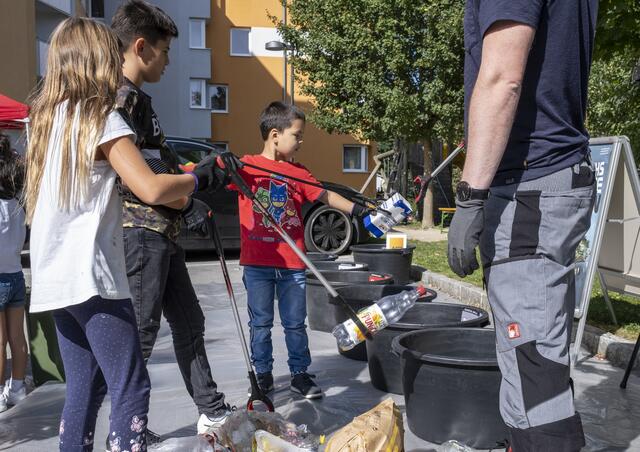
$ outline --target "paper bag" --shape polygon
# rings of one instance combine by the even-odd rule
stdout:
[[[402,414],[391,398],[385,400],[369,411],[357,417],[350,423],[335,433],[328,442],[325,452],[403,452],[404,432]]]

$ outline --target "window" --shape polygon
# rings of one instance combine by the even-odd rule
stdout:
[[[206,108],[206,85],[205,80],[201,79],[190,79],[190,108]]]
[[[211,84],[213,85],[209,85],[209,94],[210,106],[212,113],[228,113],[228,85],[215,85]]]
[[[232,28],[230,31],[230,39],[231,43],[230,48],[230,54],[233,56],[251,56],[250,37],[251,29],[247,28]]]
[[[100,18],[104,19],[105,15],[104,0],[89,0],[90,6],[90,17],[95,18]]]
[[[46,72],[49,47],[49,43],[45,41],[37,40],[38,69],[38,76],[44,77]]]
[[[198,163],[205,157],[211,153],[211,149],[208,147],[189,142],[175,141],[172,145],[178,156],[179,164],[188,165],[191,163]]]
[[[343,172],[367,172],[367,147],[363,145],[343,145]]]
[[[190,48],[194,48],[201,49],[205,48],[205,19],[190,19],[189,24],[189,44]]]
[[[212,142],[212,145],[219,149],[223,151],[228,151],[228,143],[226,142],[221,142],[217,141],[219,142]]]

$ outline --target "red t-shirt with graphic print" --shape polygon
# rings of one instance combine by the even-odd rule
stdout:
[[[300,250],[305,251],[304,240],[304,228],[301,210],[303,203],[316,201],[326,190],[249,167],[245,166],[238,172],[255,195],[256,199],[264,205],[279,224],[292,238]],[[239,212],[241,231],[241,246],[240,265],[250,265],[294,269],[304,269],[305,265],[302,261],[269,223],[267,219],[253,207],[251,200],[239,192]],[[302,164],[282,161],[273,161],[261,155],[248,155],[240,158],[244,162],[314,183],[320,183]],[[238,187],[232,184],[228,187],[238,191]]]

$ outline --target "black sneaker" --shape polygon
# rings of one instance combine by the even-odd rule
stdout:
[[[273,391],[274,391],[274,381],[273,376],[271,372],[265,372],[267,373],[256,374],[257,382],[260,388],[265,395]],[[251,386],[248,390],[248,396],[251,396],[252,389]]]
[[[291,391],[301,394],[304,398],[311,399],[321,398],[323,395],[321,388],[311,379],[316,377],[313,375],[304,372],[293,375],[291,381],[291,385],[290,387]]]

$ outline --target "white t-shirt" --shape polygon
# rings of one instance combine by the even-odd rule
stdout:
[[[0,274],[5,273],[15,273],[22,270],[20,254],[24,244],[26,232],[24,211],[16,199],[0,199],[0,251]]]
[[[57,107],[48,148],[48,155],[31,226],[30,250],[32,275],[31,312],[52,310],[82,303],[95,296],[113,300],[130,298],[124,255],[122,223],[122,203],[115,186],[116,174],[108,161],[95,161],[90,178],[87,197],[76,207],[65,211],[59,207],[60,152],[66,103],[62,103]],[[99,145],[120,137],[134,134],[117,112],[112,112],[107,119]],[[77,136],[77,115],[71,137]],[[77,148],[72,141],[72,154],[76,156]]]

